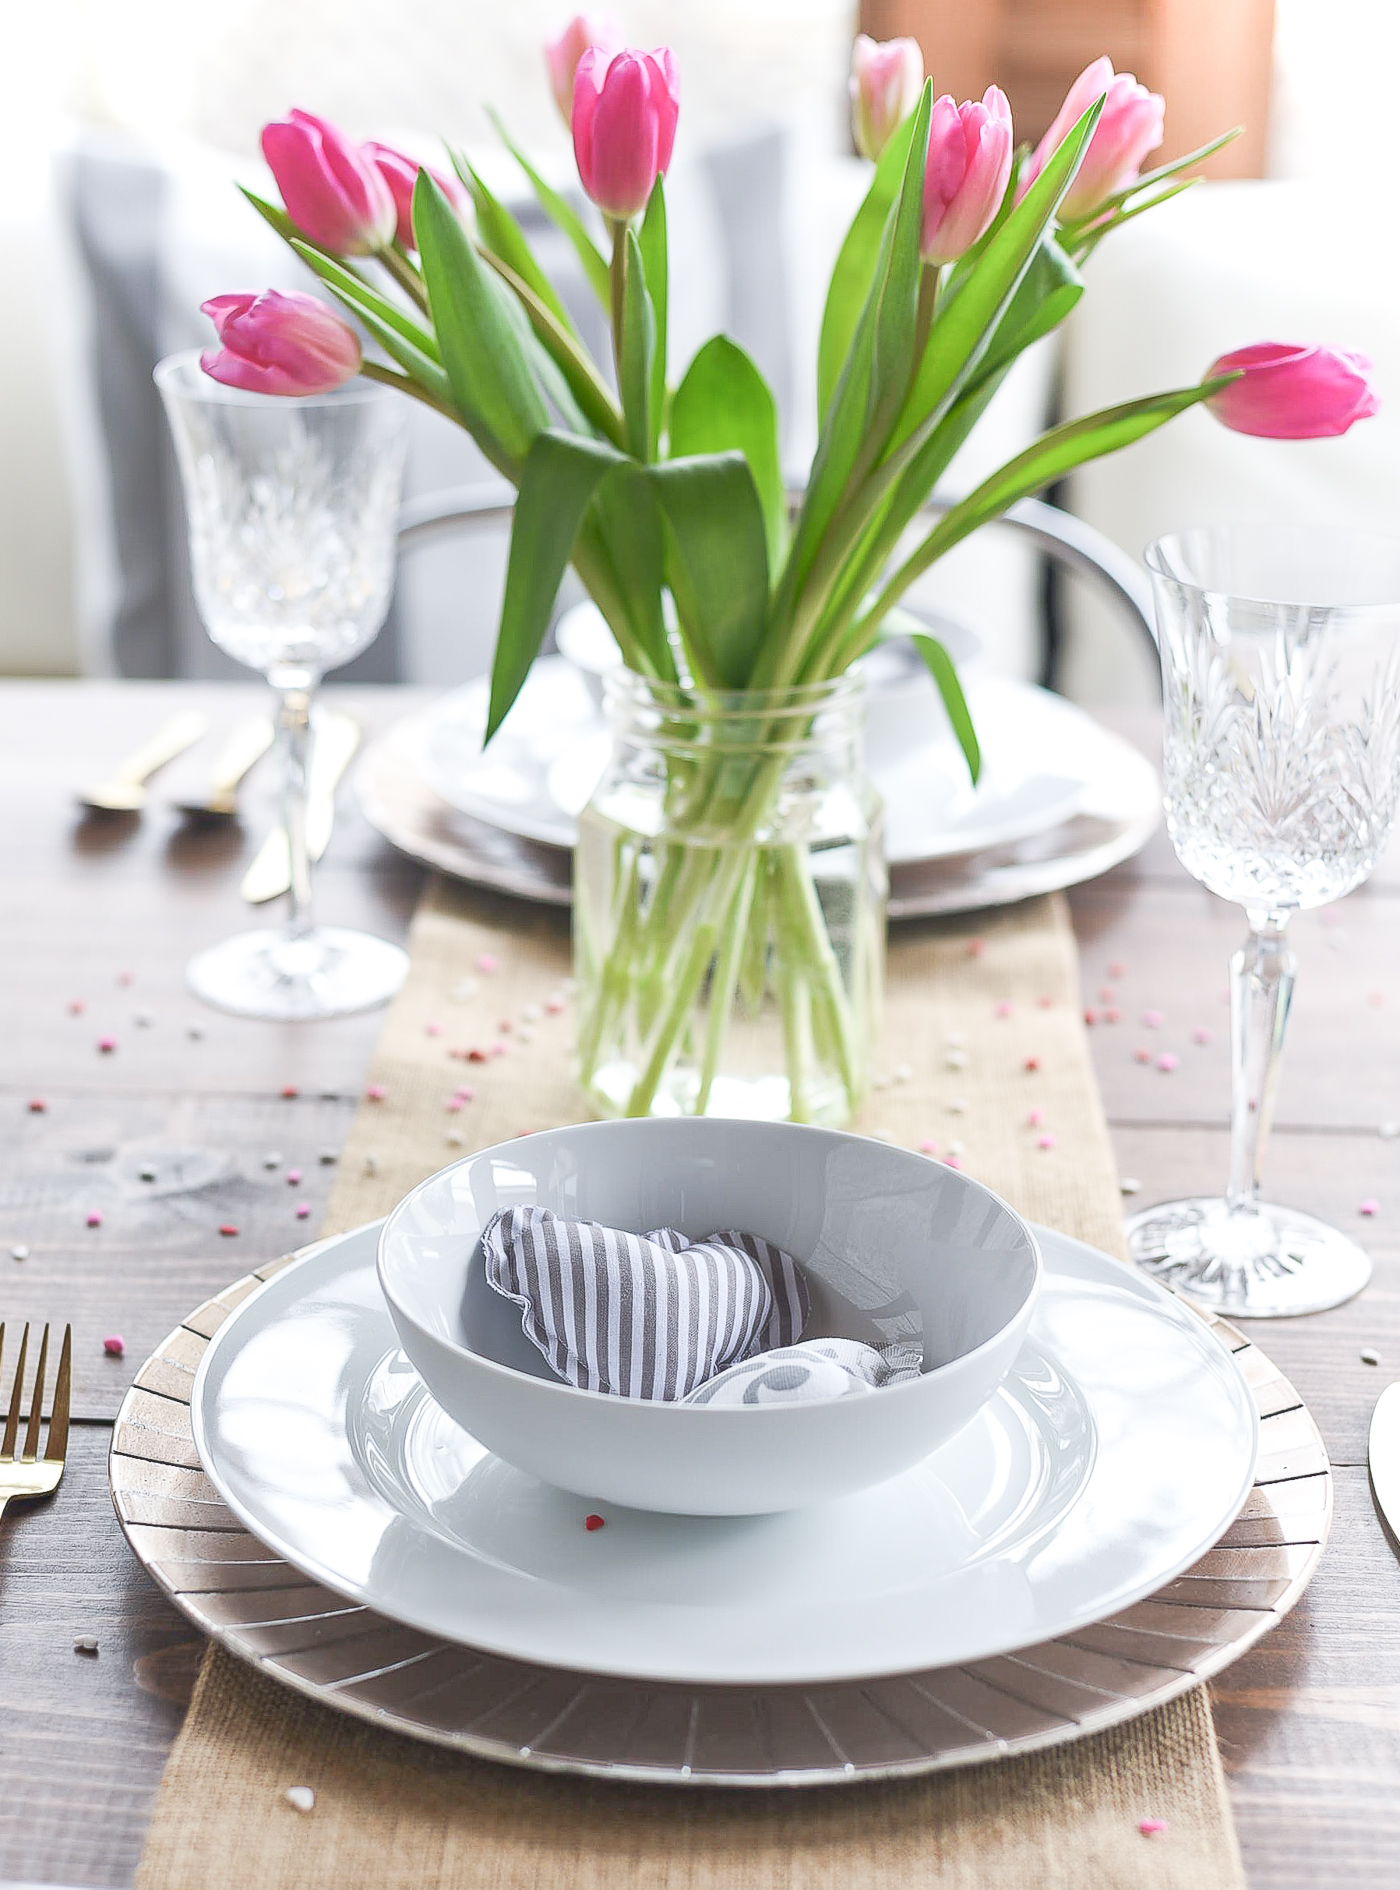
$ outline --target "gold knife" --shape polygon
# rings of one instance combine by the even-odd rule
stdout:
[[[182,711],[168,719],[155,734],[121,762],[109,778],[79,791],[78,800],[91,810],[106,812],[139,812],[145,804],[146,792],[143,784],[149,776],[202,738],[208,726],[207,717],[199,711]]]
[[[217,819],[233,817],[238,813],[237,791],[244,778],[272,744],[274,737],[273,725],[267,717],[254,717],[235,726],[214,760],[203,797],[185,796],[172,802],[179,812],[194,819]]]
[[[328,711],[314,717],[308,784],[306,826],[308,855],[313,862],[322,858],[333,830],[336,789],[361,740],[361,729],[355,719],[341,712]],[[290,884],[290,852],[285,829],[280,823],[267,837],[244,876],[240,891],[247,902],[259,905],[288,891]]]

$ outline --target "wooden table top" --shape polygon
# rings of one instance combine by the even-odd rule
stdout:
[[[237,883],[272,814],[269,767],[251,782],[245,827],[183,828],[163,803],[180,763],[159,784],[144,818],[80,817],[73,788],[107,770],[174,707],[206,707],[216,731],[265,703],[253,685],[0,683],[0,1123],[0,1317],[74,1321],[76,1419],[63,1489],[53,1502],[9,1512],[0,1538],[0,1879],[106,1886],[131,1882],[157,1783],[197,1666],[201,1645],[130,1555],[110,1507],[105,1468],[111,1421],[133,1371],[187,1310],[231,1278],[300,1243],[317,1224],[380,1022],[377,1015],[301,1027],[246,1022],[204,1010],[183,989],[183,966],[194,951],[250,924]],[[1267,1178],[1277,1195],[1358,1235],[1376,1259],[1373,1283],[1354,1303],[1330,1313],[1250,1329],[1316,1413],[1336,1470],[1336,1528],[1316,1580],[1292,1617],[1215,1683],[1216,1719],[1249,1880],[1258,1889],[1400,1880],[1400,1566],[1373,1508],[1365,1462],[1373,1401],[1400,1366],[1400,1140],[1381,1138],[1380,1123],[1400,1120],[1400,849],[1373,878],[1340,909],[1295,922],[1300,975]],[[1122,1020],[1089,1033],[1122,1174],[1140,1179],[1140,1203],[1224,1185],[1229,1084],[1226,960],[1243,933],[1242,917],[1187,879],[1160,833],[1139,858],[1072,896],[1087,1005],[1111,984]],[[344,794],[333,843],[318,873],[318,909],[327,920],[403,935],[422,877],[369,829]],[[373,732],[425,699],[418,691],[329,690]],[[1170,1076],[1133,1058],[1139,1045],[1178,1053]],[[98,1636],[97,1659],[74,1654],[76,1636]],[[125,1359],[106,1358],[101,1340],[123,1334]]]

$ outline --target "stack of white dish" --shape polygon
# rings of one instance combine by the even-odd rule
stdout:
[[[978,1661],[1081,1629],[1162,1588],[1220,1538],[1252,1486],[1257,1446],[1257,1410],[1234,1359],[1194,1314],[1153,1283],[1071,1239],[1031,1228],[973,1179],[902,1149],[805,1127],[706,1120],[603,1123],[550,1131],[481,1152],[426,1181],[384,1223],[323,1243],[241,1303],[208,1346],[193,1389],[193,1433],[201,1460],[225,1501],[257,1538],[314,1580],[413,1629],[498,1656],[623,1681],[729,1687],[820,1686]],[[918,1382],[824,1403],[732,1409],[645,1404],[554,1383],[502,1308],[481,1300],[479,1230],[498,1208],[525,1202],[626,1227],[741,1225],[799,1257],[814,1287],[814,1327],[866,1339],[913,1320],[922,1333],[926,1368]]]
[[[1161,816],[1156,772],[1135,749],[1060,696],[984,673],[969,632],[939,625],[963,678],[984,756],[981,778],[974,789],[931,678],[909,644],[889,644],[866,660],[866,760],[886,808],[885,852],[891,868],[891,917],[901,917],[998,905],[1095,876],[1140,848]],[[582,605],[562,619],[557,637],[561,654],[536,661],[515,706],[488,748],[483,748],[490,682],[474,681],[401,723],[366,754],[357,778],[361,804],[372,823],[401,849],[459,877],[546,902],[567,903],[577,820],[605,766],[610,742],[601,707],[601,676],[616,657],[615,644],[593,605]]]

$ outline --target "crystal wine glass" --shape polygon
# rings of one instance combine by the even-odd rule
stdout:
[[[392,586],[406,429],[404,404],[393,391],[359,380],[324,396],[276,398],[226,386],[203,373],[193,350],[161,362],[154,373],[172,429],[185,491],[193,590],[205,628],[216,646],[264,675],[279,695],[278,729],[284,768],[284,817],[290,860],[290,906],[285,927],[243,933],[198,955],[188,967],[188,982],[198,996],[221,1009],[267,1019],[312,1019],[350,1013],[388,1000],[401,984],[408,960],[397,946],[364,933],[314,924],[306,834],[307,769],[315,733],[314,692],[325,670],[344,664],[370,644],[385,618]]]
[[[1164,786],[1168,830],[1180,861],[1208,889],[1246,908],[1251,935],[1231,963],[1232,1118],[1230,1168],[1225,1197],[1188,1199],[1151,1208],[1128,1219],[1129,1250],[1139,1265],[1224,1313],[1266,1317],[1321,1311],[1356,1294],[1370,1277],[1370,1259],[1352,1240],[1309,1215],[1260,1201],[1260,1180],[1296,970],[1286,931],[1291,914],[1335,901],[1367,879],[1389,835],[1400,792],[1400,542],[1362,532],[1261,525],[1196,530],[1158,540],[1146,554],[1154,588],[1165,699]]]

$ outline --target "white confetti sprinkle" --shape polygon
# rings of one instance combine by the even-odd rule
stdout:
[[[894,1073],[894,1082],[901,1084],[907,1083],[912,1079],[914,1072],[912,1065],[904,1061],[896,1067]]]
[[[369,1153],[365,1158],[364,1172],[366,1176],[375,1176],[378,1172],[378,1165],[376,1157]]]
[[[26,1244],[20,1243],[12,1246],[10,1250],[12,1258],[19,1263],[29,1258],[30,1249]]]
[[[518,1040],[528,1045],[534,1041],[536,1033],[529,1025],[521,1025],[516,1033]]]
[[[1380,1362],[1379,1354],[1373,1348],[1363,1348],[1360,1353],[1361,1362],[1369,1366],[1377,1366]]]
[[[155,1021],[152,1013],[143,1010],[135,1012],[133,1020],[136,1026],[140,1028],[151,1028]]]
[[[93,1635],[83,1635],[76,1638],[73,1644],[74,1650],[77,1653],[96,1655],[100,1649],[97,1637]]]
[[[560,987],[565,994],[571,996],[577,992],[578,988],[578,983],[575,978],[571,977],[565,979]]]
[[[205,1035],[205,1031],[203,1027],[199,1025],[189,1025],[187,1034],[191,1041],[200,1041],[204,1039]]]
[[[874,1139],[878,1139],[883,1142],[892,1143],[896,1139],[892,1130],[885,1127],[878,1127],[871,1132]]]
[[[148,1165],[141,1168],[139,1172],[139,1178],[144,1182],[154,1182],[157,1178],[157,1172],[155,1168]]]
[[[1142,1185],[1139,1179],[1132,1177],[1121,1177],[1119,1184],[1121,1194],[1125,1196],[1134,1195],[1140,1191]]]
[[[466,1138],[459,1132],[452,1132],[447,1135],[446,1140],[447,1147],[460,1148],[464,1146]]]
[[[946,1064],[948,1068],[955,1070],[961,1070],[967,1067],[969,1059],[966,1051],[959,1049],[950,1049],[946,1055]]]
[[[452,989],[449,994],[450,999],[455,1002],[461,1002],[465,1001],[475,994],[479,987],[477,978],[467,977],[459,981]]]
[[[1382,1139],[1391,1140],[1400,1138],[1400,1122],[1392,1121],[1384,1121],[1379,1126],[1379,1134]]]
[[[961,1156],[965,1151],[965,1145],[961,1140],[956,1139],[949,1141],[948,1148],[948,1152],[954,1156]]]
[[[968,1105],[965,1099],[955,1098],[949,1101],[946,1106],[949,1114],[962,1115],[967,1112]]]
[[[263,1167],[268,1170],[275,1170],[280,1166],[283,1158],[280,1152],[272,1151],[263,1156]]]
[[[883,1073],[872,1078],[872,1088],[877,1091],[887,1091],[891,1085],[891,1078]]]
[[[542,1007],[536,1003],[530,1003],[523,1008],[522,1015],[527,1022],[537,1022],[542,1016]]]
[[[288,1788],[285,1793],[286,1800],[297,1812],[306,1813],[313,1809],[315,1802],[315,1795],[312,1789],[306,1786],[299,1785]]]
[[[946,1034],[946,1043],[951,1047],[963,1047],[966,1043],[965,1033],[958,1031],[951,1031]]]

